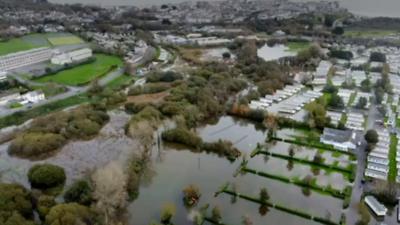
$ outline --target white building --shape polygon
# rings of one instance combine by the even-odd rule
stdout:
[[[45,100],[45,94],[43,92],[39,91],[31,91],[33,92],[29,92],[21,96],[22,100],[31,103],[35,103],[39,102],[43,100]]]
[[[378,202],[376,198],[372,196],[366,196],[364,200],[365,200],[365,202],[377,216],[385,216],[387,212],[387,208],[382,204]]]
[[[52,64],[63,65],[79,61],[90,58],[93,54],[91,49],[87,48],[82,48],[84,49],[81,49],[65,53],[55,56],[52,59],[51,57],[51,62]]]
[[[0,56],[0,71],[8,71],[19,68],[50,60],[51,56],[52,58],[53,53],[51,49],[47,47],[42,47],[44,48],[38,48],[26,51],[23,51],[2,56]]]
[[[342,130],[327,128],[325,128],[323,134],[322,136],[321,134],[320,140],[321,142],[330,145],[332,145],[337,149],[344,151],[355,150],[356,146],[352,141],[354,137],[353,132],[349,130]]]
[[[20,99],[20,97],[21,97],[19,93],[10,93],[12,94],[8,93],[10,94],[5,94],[1,96],[0,97],[0,105],[3,106],[7,104],[11,101]]]

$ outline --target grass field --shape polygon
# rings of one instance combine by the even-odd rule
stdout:
[[[118,77],[113,80],[107,84],[107,88],[108,87],[112,89],[117,89],[121,87],[122,86],[127,85],[133,81],[135,79],[132,76],[124,74],[124,75]]]
[[[288,42],[287,45],[289,49],[289,51],[294,52],[298,52],[305,49],[309,48],[311,44],[309,43],[311,42],[307,42],[305,41],[303,42]]]
[[[359,29],[361,30],[351,30],[345,31],[345,34],[343,35],[350,37],[357,37],[362,38],[360,37],[369,38],[376,38],[383,37],[394,34],[399,34],[399,31],[389,30],[379,30],[367,29],[363,30]]]
[[[38,79],[35,81],[42,82],[53,82],[61,84],[69,85],[73,86],[80,85],[87,83],[96,78],[103,75],[114,65],[121,66],[122,62],[118,57],[100,54],[95,54],[96,61],[92,63],[83,65],[70,69],[62,71],[53,75],[45,76]]]
[[[42,46],[37,46],[24,40],[21,38],[15,38],[17,39],[12,39],[6,42],[0,42],[0,55],[4,55],[16,52],[21,51],[29,50],[37,47],[41,47]]]
[[[59,37],[48,37],[48,41],[54,46],[67,45],[80,44],[84,43],[84,41],[78,37],[74,36],[66,36],[62,37],[63,36]]]
[[[64,45],[79,44],[85,43],[84,41],[78,37],[68,33],[43,34],[30,34],[19,38],[15,38],[7,41],[0,41],[0,55],[4,55],[20,51],[30,50],[31,49],[41,47],[47,47]]]
[[[394,182],[396,181],[397,171],[397,167],[396,156],[398,139],[397,138],[395,135],[391,135],[390,141],[391,140],[390,144],[389,155],[389,169],[388,180],[392,182]]]

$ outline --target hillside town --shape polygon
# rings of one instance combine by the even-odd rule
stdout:
[[[400,18],[355,16],[336,1],[303,2],[284,0],[265,1],[256,0],[191,1],[180,3],[165,3],[148,7],[122,6],[103,8],[95,5],[50,3],[45,0],[0,0],[0,225],[57,225],[216,224],[275,225],[277,220],[286,225],[394,225],[400,223],[400,50]]]

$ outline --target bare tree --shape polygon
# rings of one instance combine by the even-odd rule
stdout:
[[[126,206],[127,198],[128,198],[127,191],[127,176],[124,172],[121,164],[115,162],[111,162],[105,166],[95,171],[92,176],[92,180],[94,185],[94,197],[96,201],[96,207],[105,217],[105,224],[108,225],[114,224],[114,221],[117,217],[117,213]]]

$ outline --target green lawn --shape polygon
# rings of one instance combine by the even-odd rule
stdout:
[[[397,146],[398,140],[396,136],[395,135],[391,135],[391,139],[389,154],[389,169],[388,180],[394,182],[396,181],[397,171],[397,161],[396,163]]]
[[[108,72],[113,65],[117,65],[118,66],[122,65],[122,61],[118,57],[101,54],[95,54],[96,61],[90,64],[86,64],[62,71],[53,75],[45,76],[38,79],[35,81],[42,82],[53,82],[61,84],[74,86],[78,85],[82,85],[87,83],[96,78],[104,75]]]
[[[349,37],[353,37],[372,38],[376,38],[383,37],[394,34],[399,33],[398,31],[392,30],[388,30],[370,29],[362,29],[358,30],[354,29],[355,30],[348,30],[347,32],[346,30],[344,35]]]
[[[15,38],[17,39],[12,39],[8,41],[4,42],[0,42],[0,55],[4,55],[16,52],[21,51],[29,50],[41,46],[36,46],[26,41],[21,38]]]
[[[54,46],[67,45],[80,44],[84,43],[84,41],[78,37],[76,36],[62,36],[58,37],[48,37],[48,41]]]
[[[124,74],[124,75],[118,77],[113,80],[107,84],[107,88],[108,87],[112,89],[117,89],[121,87],[122,86],[129,84],[134,78],[132,76]]]
[[[44,34],[34,33],[36,34],[31,34],[18,38],[14,38],[7,41],[0,41],[0,55],[4,55],[20,51],[30,50],[30,49],[42,47],[47,47],[64,45],[79,44],[84,43],[84,41],[78,37],[69,33],[52,33]]]
[[[298,52],[302,50],[306,49],[310,47],[310,42],[309,42],[303,41],[305,42],[288,42],[287,45],[289,49],[289,51],[294,52]]]

